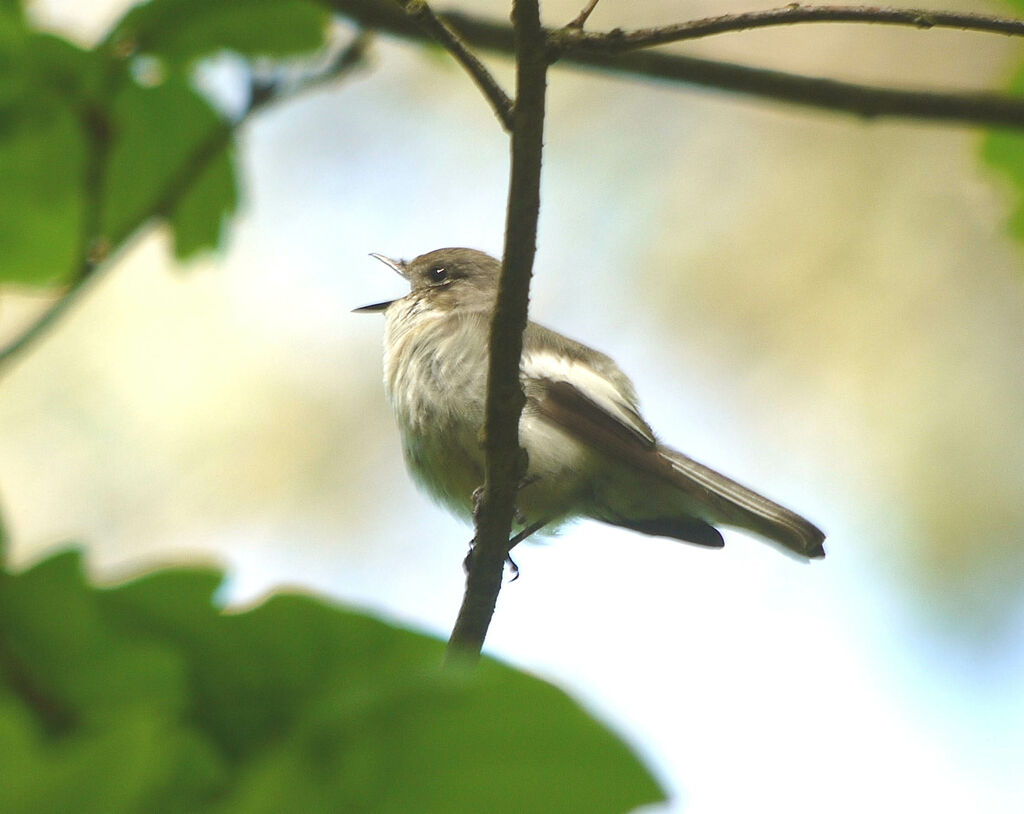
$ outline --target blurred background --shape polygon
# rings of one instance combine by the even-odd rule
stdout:
[[[808,516],[828,533],[826,560],[802,566],[738,532],[716,553],[583,522],[550,543],[519,550],[520,579],[502,591],[487,651],[554,681],[614,726],[649,761],[675,798],[658,812],[1024,811],[1019,769],[1024,751],[1024,270],[1021,250],[1004,235],[1010,194],[979,160],[981,135],[963,128],[857,121],[743,98],[556,67],[551,73],[539,246],[531,306],[533,318],[614,356],[635,381],[647,417],[665,441]],[[471,532],[417,492],[406,475],[379,371],[383,320],[350,309],[404,293],[402,282],[366,254],[408,257],[449,244],[502,251],[508,142],[477,90],[451,61],[428,49],[379,37],[365,71],[260,116],[242,135],[243,207],[220,254],[178,268],[159,229],[135,241],[59,328],[4,377],[0,401],[0,485],[16,563],[27,564],[71,540],[86,547],[92,571],[107,581],[167,562],[215,561],[230,568],[224,601],[249,602],[280,586],[308,588],[446,638],[462,597],[462,558]],[[886,84],[993,89],[1007,84],[1020,46],[1002,37],[844,25],[799,27],[724,36],[686,46],[689,52],[810,74]],[[594,29],[645,26],[752,8],[739,2],[603,2],[588,24]],[[129,5],[115,0],[43,0],[30,4],[39,21],[89,44]],[[46,303],[39,297],[3,292],[0,333],[10,336]],[[546,0],[544,21],[560,25],[577,14],[580,1]],[[232,63],[227,59],[209,70],[210,86],[229,99]],[[447,7],[505,17],[508,3],[461,0]],[[511,88],[511,63],[488,57],[489,66]],[[961,1],[960,10],[1006,11]]]

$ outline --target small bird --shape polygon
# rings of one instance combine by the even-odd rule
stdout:
[[[725,545],[717,525],[736,527],[757,534],[801,559],[824,557],[823,532],[802,517],[659,442],[640,412],[633,384],[610,357],[530,321],[524,331],[520,375],[526,400],[519,426],[520,443],[528,455],[527,472],[517,496],[517,533],[512,544],[532,533],[553,531],[567,521],[583,516],[640,532],[715,548]],[[484,479],[484,454],[481,441],[485,412],[489,333],[501,268],[500,261],[482,252],[465,248],[442,248],[405,262],[371,254],[406,279],[412,290],[402,298],[357,308],[355,312],[383,312],[386,319],[384,346],[384,386],[400,427],[405,458],[412,475],[431,495],[459,516],[472,517],[476,493]]]

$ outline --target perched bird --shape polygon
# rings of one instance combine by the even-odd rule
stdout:
[[[610,357],[530,321],[523,336],[521,379],[526,399],[519,427],[520,443],[528,455],[528,471],[517,496],[517,524],[522,530],[514,540],[540,530],[551,531],[567,521],[584,516],[644,533],[715,548],[725,545],[718,524],[751,531],[801,558],[824,557],[824,533],[802,517],[659,442],[640,412],[632,383]],[[401,298],[360,308],[356,311],[385,313],[384,385],[400,429],[406,461],[414,477],[431,495],[460,516],[472,516],[475,493],[484,481],[484,454],[480,440],[485,417],[489,331],[498,289],[500,261],[482,252],[464,248],[443,248],[404,262],[373,254],[409,282],[411,293]]]

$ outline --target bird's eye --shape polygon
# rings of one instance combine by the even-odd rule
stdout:
[[[431,281],[435,283],[441,283],[448,279],[449,276],[448,271],[444,266],[434,266],[429,269],[428,274]]]

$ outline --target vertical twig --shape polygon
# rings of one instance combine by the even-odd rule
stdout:
[[[479,657],[501,585],[518,484],[525,471],[525,455],[519,447],[518,424],[525,399],[518,379],[523,331],[526,325],[530,278],[534,259],[540,200],[540,183],[547,66],[545,33],[540,24],[538,0],[515,0],[513,7],[516,59],[516,92],[511,143],[511,166],[503,266],[490,337],[490,359],[484,444],[486,459],[484,488],[477,516],[475,548],[468,572],[463,603],[449,641],[448,661],[473,662]]]

